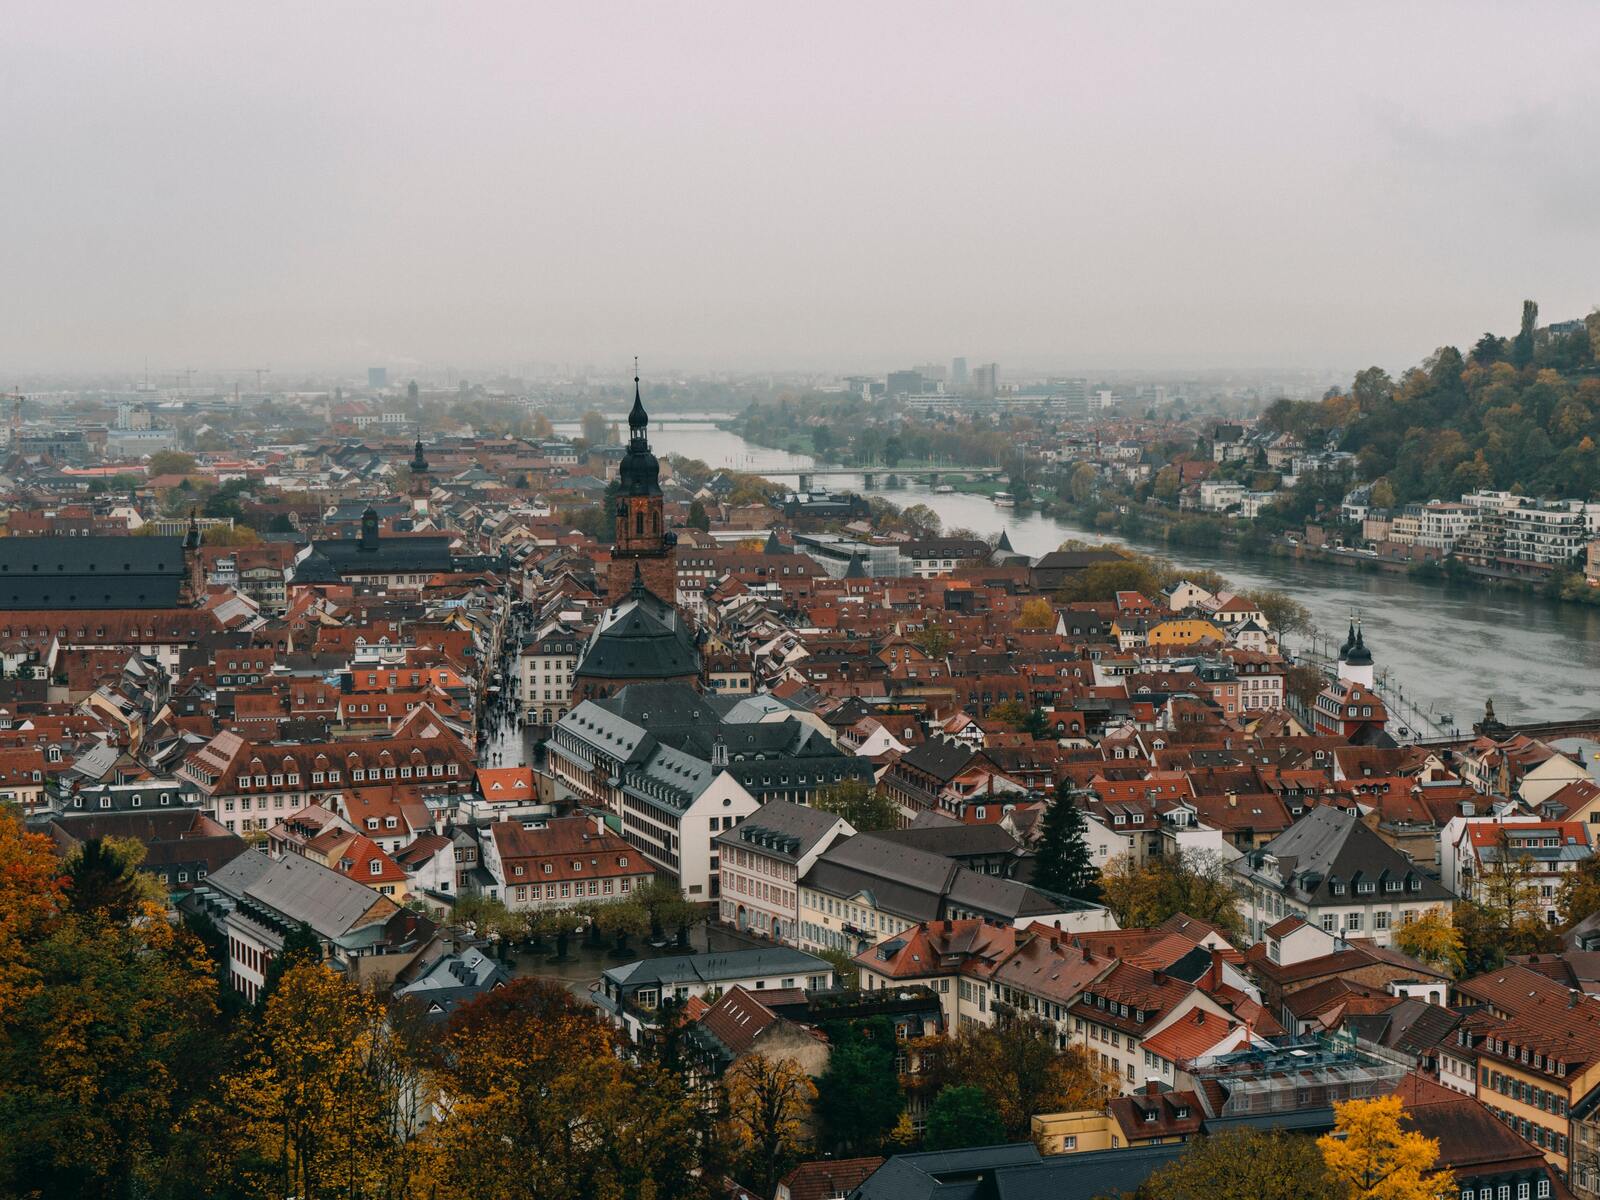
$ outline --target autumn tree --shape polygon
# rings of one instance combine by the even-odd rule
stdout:
[[[226,547],[248,546],[258,544],[261,539],[255,530],[245,525],[236,524],[232,526],[220,525],[207,528],[202,534],[202,543],[209,546]]]
[[[152,478],[164,475],[187,475],[195,470],[196,461],[192,455],[176,451],[160,451],[151,455],[147,461],[147,473]]]
[[[1264,589],[1244,594],[1245,598],[1256,605],[1268,622],[1272,630],[1279,635],[1308,633],[1312,627],[1310,613],[1306,606],[1279,589]]]
[[[308,923],[302,922],[284,933],[281,949],[268,963],[263,973],[263,985],[256,997],[256,1008],[264,1010],[288,970],[296,965],[321,963],[324,958],[324,949],[320,938]]]
[[[502,899],[478,894],[458,895],[451,913],[452,922],[476,936],[490,941],[494,952],[503,962],[506,958],[512,941],[526,931],[527,923],[526,918],[511,912]]]
[[[1119,591],[1135,591],[1150,596],[1158,595],[1164,583],[1163,563],[1127,553],[1121,560],[1092,563],[1070,576],[1057,591],[1055,598],[1059,603],[1113,600]]]
[[[525,914],[528,936],[542,940],[553,940],[555,944],[555,959],[567,959],[570,938],[584,927],[585,922],[579,913],[571,907],[533,909]]]
[[[1458,977],[1466,961],[1461,933],[1452,921],[1451,915],[1440,906],[1433,906],[1393,930],[1392,936],[1396,948],[1419,961],[1436,967]]]
[[[100,913],[113,923],[125,923],[152,904],[162,905],[166,896],[156,879],[138,871],[146,855],[146,847],[135,838],[90,838],[68,853],[63,864],[67,877],[67,896],[69,907],[79,913]]]
[[[1548,952],[1559,948],[1559,936],[1543,917],[1547,906],[1541,897],[1532,856],[1513,848],[1502,826],[1493,845],[1483,848],[1483,868],[1468,896],[1457,902],[1453,921],[1461,934],[1468,971],[1494,969],[1507,955]]]
[[[939,536],[942,525],[941,517],[927,505],[918,503],[909,506],[900,512],[900,521],[907,531],[919,538],[930,538]]]
[[[1304,663],[1297,663],[1290,666],[1286,672],[1284,685],[1286,694],[1296,700],[1309,711],[1320,693],[1328,684],[1328,678],[1317,667]]]
[[[686,897],[677,883],[667,877],[658,877],[633,889],[633,899],[643,905],[649,918],[651,938],[660,939],[668,929],[673,932],[681,946],[687,943],[688,930],[705,918],[703,908]]]
[[[929,624],[912,634],[910,640],[931,659],[938,660],[944,658],[953,641],[953,636],[947,628]]]
[[[581,436],[590,447],[605,445],[609,438],[609,426],[604,416],[599,412],[591,410],[584,413],[580,419]]]
[[[1563,927],[1568,929],[1600,910],[1600,862],[1591,856],[1579,860],[1572,871],[1563,876],[1556,893],[1556,905]]]
[[[246,1182],[256,1194],[314,1198],[342,1196],[407,1194],[415,1159],[404,1136],[415,1125],[405,1101],[416,1089],[404,1085],[412,1072],[391,1036],[385,1012],[373,996],[321,964],[301,962],[289,967],[264,1011],[247,1061],[223,1080],[217,1119],[221,1172]]]
[[[818,1095],[816,1085],[795,1059],[773,1059],[754,1053],[736,1062],[722,1078],[726,1097],[727,1124],[742,1181],[762,1196],[771,1196],[777,1181],[797,1162],[808,1145],[812,1107]]]
[[[1156,475],[1153,483],[1152,494],[1159,502],[1170,503],[1176,499],[1182,486],[1182,472],[1178,467],[1169,464],[1161,469]]]
[[[1136,1193],[1137,1200],[1321,1200],[1337,1194],[1330,1190],[1327,1166],[1315,1142],[1308,1137],[1276,1131],[1266,1132],[1247,1128],[1196,1139],[1186,1152],[1151,1175]]]
[[[1334,1193],[1356,1200],[1447,1200],[1455,1194],[1455,1182],[1450,1171],[1434,1172],[1439,1150],[1438,1142],[1401,1126],[1403,1107],[1398,1095],[1335,1104],[1336,1123],[1334,1131],[1317,1140]]]
[[[194,1099],[206,1087],[221,1056],[214,972],[202,945],[189,931],[166,920],[160,904],[137,898],[138,887],[116,887],[124,862],[113,847],[104,873],[81,867],[77,878],[95,893],[75,898],[45,838],[23,832],[13,813],[0,809],[0,1160],[0,1194],[118,1199],[136,1194],[163,1195],[170,1180],[163,1165],[180,1152]]]
[[[1006,1140],[1004,1127],[994,1102],[981,1088],[969,1085],[948,1085],[940,1090],[928,1112],[924,1144],[925,1150],[949,1150],[998,1144]]]
[[[1047,599],[1041,597],[1032,599],[1023,604],[1015,625],[1019,630],[1036,631],[1048,631],[1054,628],[1056,623],[1056,616],[1054,608]]]
[[[820,790],[812,800],[812,807],[843,818],[859,833],[874,832],[898,827],[900,817],[899,809],[891,799],[863,780],[846,780]]]
[[[1068,796],[1060,790],[1045,814],[1035,854],[1033,882],[1039,888],[1074,898],[1094,902],[1100,898],[1099,873],[1093,864],[1086,839],[1087,825],[1083,813]]]
[[[642,936],[649,932],[651,927],[650,914],[643,904],[633,898],[600,905],[595,912],[595,922],[601,934],[615,939],[614,953],[620,957],[626,955],[628,938],[636,936]]]
[[[1098,1109],[1115,1089],[1115,1077],[1094,1063],[1082,1046],[1058,1049],[1053,1028],[1037,1020],[1019,1019],[992,1026],[968,1026],[951,1038],[929,1068],[930,1082],[940,1089],[957,1084],[980,1088],[993,1104],[1007,1141],[1024,1140],[1029,1136],[1032,1116],[1037,1113]]]
[[[988,718],[1019,731],[1027,721],[1030,713],[1029,707],[1016,699],[1007,699],[994,704],[988,711]]]
[[[424,1133],[417,1195],[470,1196],[484,1200],[624,1200],[634,1197],[675,1200],[703,1197],[709,1190],[697,1171],[696,1106],[679,1079],[656,1064],[625,1055],[614,1030],[564,988],[551,981],[522,978],[474,1000],[455,1012],[446,1033],[438,1079],[441,1095],[449,1099],[444,1116]]]
[[[1123,928],[1150,927],[1180,912],[1236,934],[1243,926],[1228,864],[1218,853],[1203,850],[1173,853],[1139,863],[1126,853],[1109,860],[1101,875],[1102,898]]]

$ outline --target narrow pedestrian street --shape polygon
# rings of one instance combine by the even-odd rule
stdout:
[[[512,602],[497,661],[490,667],[492,691],[486,686],[479,728],[483,738],[477,757],[480,766],[491,768],[530,766],[533,762],[537,738],[533,729],[524,727],[519,723],[521,708],[518,699],[519,662],[522,643],[531,631],[530,625],[531,615],[522,601]]]

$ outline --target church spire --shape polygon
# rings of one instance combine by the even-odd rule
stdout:
[[[635,356],[635,372],[634,376],[635,394],[633,405],[628,418],[631,437],[633,441],[647,448],[647,436],[648,416],[642,404],[637,356]]]

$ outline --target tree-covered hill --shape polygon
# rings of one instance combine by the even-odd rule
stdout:
[[[1331,394],[1319,402],[1276,401],[1262,413],[1265,428],[1294,433],[1320,445],[1332,434],[1341,449],[1358,454],[1362,479],[1385,482],[1377,491],[1384,501],[1401,502],[1455,497],[1479,487],[1513,490],[1536,496],[1589,499],[1600,492],[1600,309],[1581,322],[1537,328],[1537,305],[1526,301],[1520,331],[1508,339],[1486,332],[1465,355],[1454,346],[1445,346],[1395,381],[1376,366],[1358,374],[1348,394]]]

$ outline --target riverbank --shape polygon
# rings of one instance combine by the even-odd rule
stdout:
[[[1018,552],[1038,557],[1070,539],[1108,545],[1123,544],[1143,553],[1160,555],[1188,568],[1216,570],[1244,590],[1279,590],[1308,607],[1319,631],[1342,635],[1352,613],[1362,614],[1378,663],[1404,682],[1406,695],[1426,708],[1430,703],[1466,721],[1491,696],[1504,720],[1590,716],[1600,713],[1600,608],[1549,602],[1517,590],[1414,579],[1407,575],[1337,563],[1320,570],[1320,560],[1238,550],[1226,545],[1182,545],[1085,525],[1065,513],[1046,517],[1035,510],[998,509],[986,496],[934,492],[925,480],[906,480],[899,490],[882,488],[885,471],[875,474],[875,487],[863,487],[859,476],[828,479],[830,484],[902,505],[924,504],[936,513],[946,529],[967,528],[989,537],[1004,530]],[[799,474],[816,469],[816,458],[757,446],[708,422],[702,427],[651,428],[657,454],[675,453],[793,485]]]
[[[1097,497],[1081,502],[1049,493],[1018,504],[1017,513],[1035,511],[1045,518],[1137,542],[1151,543],[1157,553],[1201,552],[1240,555],[1255,558],[1284,558],[1349,572],[1403,576],[1425,587],[1465,587],[1520,594],[1557,605],[1600,609],[1600,588],[1587,587],[1579,576],[1574,587],[1571,575],[1522,575],[1452,559],[1388,559],[1355,548],[1309,546],[1302,531],[1278,534],[1259,525],[1204,513],[1179,511],[1129,497]],[[958,495],[988,498],[1008,488],[1006,480],[942,479]],[[717,422],[717,429],[747,445],[759,446],[787,456],[804,454],[804,448],[768,446],[743,435],[739,417]],[[897,468],[861,468],[813,457],[814,465],[847,470],[892,471]],[[995,466],[941,464],[952,473],[995,471]],[[910,491],[907,482],[899,479],[884,498],[898,502],[898,493]],[[912,469],[902,462],[897,469]]]

